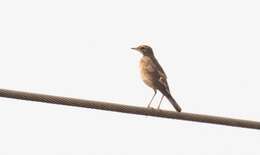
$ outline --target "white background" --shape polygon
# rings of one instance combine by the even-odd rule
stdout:
[[[164,1],[132,0],[127,1],[113,0],[107,1],[65,0],[25,1],[3,0],[0,3],[0,67],[1,71],[0,84],[1,88],[104,101],[146,107],[153,94],[152,90],[143,84],[140,78],[138,64],[141,55],[129,48],[143,44],[147,44],[153,47],[155,54],[168,76],[168,82],[175,98],[186,112],[198,113],[260,121],[260,72],[259,68],[260,34],[260,1],[226,0],[211,1],[201,0]],[[0,154],[7,155],[47,155],[82,155],[88,154],[97,155],[148,154],[153,155],[162,154],[197,155],[206,154],[217,155],[221,154],[238,155],[259,155],[260,131],[254,130],[150,117],[63,106],[0,98]],[[174,110],[168,101],[164,99],[162,109]],[[153,103],[153,107],[157,106],[160,96],[159,94]]]

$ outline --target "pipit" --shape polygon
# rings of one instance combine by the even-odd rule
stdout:
[[[150,106],[154,98],[157,93],[157,89],[158,90],[162,93],[162,97],[161,98],[158,106],[157,109],[160,109],[160,106],[164,96],[166,97],[178,112],[181,112],[181,108],[177,103],[173,97],[171,95],[167,81],[167,77],[164,71],[156,59],[153,52],[152,48],[146,45],[141,45],[133,49],[132,47],[132,49],[137,51],[141,53],[143,56],[140,61],[140,67],[142,80],[143,80],[145,84],[152,88],[154,90],[154,94],[148,105],[148,108],[150,108]]]

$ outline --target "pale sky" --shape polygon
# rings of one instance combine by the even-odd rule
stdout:
[[[129,48],[143,44],[150,45],[168,77],[168,82],[174,97],[185,112],[213,115],[260,121],[260,73],[259,69],[260,63],[260,1],[224,0],[213,1],[199,0],[166,1],[130,0],[123,1],[115,0],[106,1],[98,0],[93,1],[83,0],[63,1],[59,0],[31,1],[2,0],[0,4],[0,59],[1,77],[0,84],[1,88],[102,101],[145,107],[148,103],[153,94],[153,90],[147,87],[141,80],[138,65],[141,55]],[[260,132],[255,130],[151,117],[48,104],[10,99],[0,98],[0,154],[7,155],[75,155],[121,155],[144,154],[155,155],[159,154],[198,155],[208,154],[215,155],[223,154],[234,155],[259,155]],[[162,109],[175,110],[165,98],[162,104]],[[158,94],[153,103],[152,107],[157,107],[161,95]]]

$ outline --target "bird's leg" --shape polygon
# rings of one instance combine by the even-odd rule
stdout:
[[[150,108],[150,106],[157,92],[158,91],[154,90],[154,94],[152,98],[149,103],[147,108]]]
[[[162,95],[161,99],[157,108],[159,111],[161,103],[163,99],[164,95]]]

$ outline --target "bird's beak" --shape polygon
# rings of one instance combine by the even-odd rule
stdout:
[[[138,48],[135,47],[130,49],[134,50],[137,50],[138,52]]]

